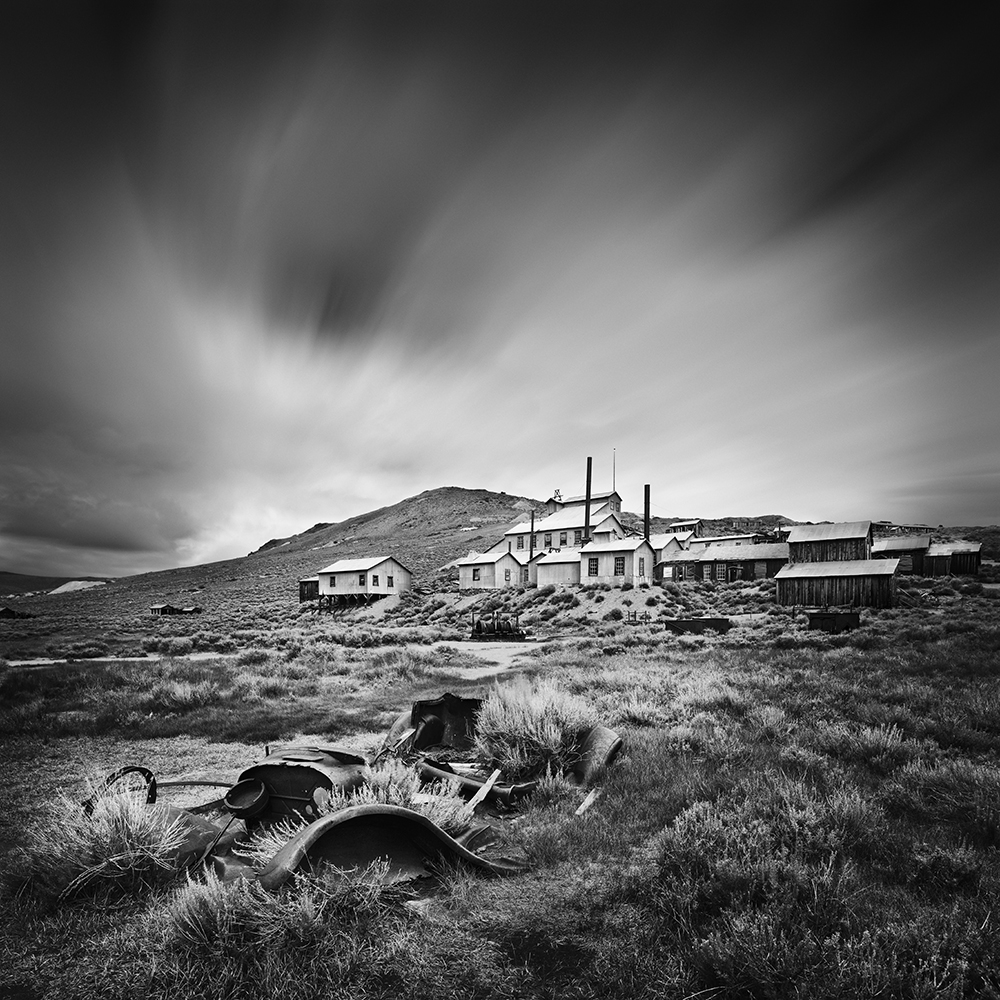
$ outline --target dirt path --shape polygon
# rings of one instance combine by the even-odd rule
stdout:
[[[518,658],[537,647],[537,642],[483,642],[471,641],[444,641],[433,644],[431,648],[446,646],[476,657],[484,661],[484,665],[480,667],[460,669],[455,672],[465,679],[477,679],[501,673],[521,664],[517,662]]]

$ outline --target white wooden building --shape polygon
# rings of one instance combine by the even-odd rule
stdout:
[[[581,584],[606,583],[619,586],[623,583],[652,583],[654,566],[654,550],[648,541],[640,536],[600,543],[595,542],[580,548],[579,553],[581,570],[580,579]]]
[[[503,539],[495,545],[491,551],[511,551],[526,557],[532,552],[536,553],[568,548],[580,549],[584,542],[586,511],[584,505],[572,505],[535,521],[533,540],[531,522],[523,522],[506,531]],[[624,538],[628,534],[617,513],[610,510],[607,504],[591,504],[590,539],[594,542],[610,542],[617,538]]]
[[[412,572],[392,556],[375,556],[340,560],[320,570],[318,574],[318,591],[321,608],[325,600],[328,605],[339,603],[363,602],[400,593],[411,588]]]
[[[530,575],[526,553],[523,559],[511,552],[492,550],[487,552],[469,556],[458,561],[459,583],[459,590],[497,589],[509,586],[522,586],[529,582]]]
[[[581,584],[581,567],[580,550],[573,548],[565,550],[548,552],[533,560],[536,571],[536,581],[539,587],[549,585],[563,586]]]

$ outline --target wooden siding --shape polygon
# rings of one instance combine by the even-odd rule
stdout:
[[[581,563],[578,559],[576,562],[561,562],[548,564],[541,562],[536,564],[537,575],[536,579],[538,586],[555,585],[575,585],[581,583]]]
[[[412,573],[393,558],[389,557],[381,562],[364,570],[339,570],[335,573],[324,571],[319,574],[319,594],[323,596],[394,595],[410,589],[412,581]],[[393,586],[389,587],[387,582],[390,575],[393,579]],[[372,580],[374,576],[378,576],[378,583],[373,585]],[[366,580],[363,584],[359,581],[362,574]],[[331,583],[332,577],[336,577],[336,583]]]
[[[653,582],[654,553],[652,548],[646,541],[632,550],[617,551],[613,549],[591,553],[581,550],[580,563],[580,582],[584,584],[605,583],[616,585],[626,582],[635,584]],[[625,558],[624,574],[615,574],[615,558]],[[597,575],[589,575],[589,561],[592,557],[598,560]],[[644,560],[642,573],[639,572],[639,559]]]
[[[813,562],[826,562],[864,560],[871,558],[871,534],[866,538],[826,539],[789,543],[789,563]]]
[[[863,607],[890,608],[896,605],[896,579],[891,574],[874,576],[826,577],[821,576],[799,578],[777,579],[777,604],[784,606],[823,607]]]
[[[483,562],[471,564],[459,565],[459,590],[499,589],[505,587],[523,586],[523,567],[511,553],[506,553],[494,562]],[[477,568],[479,572],[479,580],[473,580],[473,572]]]

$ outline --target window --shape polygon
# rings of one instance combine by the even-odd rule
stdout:
[[[625,556],[616,556],[614,563],[614,576],[625,576]]]
[[[524,549],[524,536],[520,534],[517,538],[517,549]]]
[[[548,548],[552,548],[552,537],[551,533],[546,533],[544,536],[544,547]]]
[[[331,588],[336,586],[336,578],[335,574],[330,576],[330,580],[329,584]]]
[[[358,582],[359,586],[365,586],[366,580],[366,574],[360,573],[358,578]]]
[[[379,583],[379,577],[377,574],[373,574],[371,580],[371,585],[374,587],[378,587]]]
[[[720,581],[726,581],[726,566],[722,563],[717,563],[716,566],[716,578]]]
[[[582,544],[582,530],[574,530],[574,545],[578,546]]]
[[[645,561],[644,557],[639,557],[638,564],[638,575],[641,577],[645,575]]]
[[[525,566],[521,571],[521,579],[523,583],[529,583],[529,569]]]
[[[507,568],[504,572],[504,576],[505,582],[510,582],[511,578],[511,570]]]
[[[386,586],[391,589],[394,588],[394,577],[391,575],[387,575],[386,582]]]
[[[472,571],[472,577],[473,581],[480,581],[480,575],[481,571],[479,567],[474,567]]]
[[[589,557],[588,562],[588,576],[595,577],[598,575],[598,557]]]
[[[560,532],[560,546],[565,546],[567,543],[567,532]]]

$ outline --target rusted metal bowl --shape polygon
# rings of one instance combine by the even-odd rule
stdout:
[[[268,790],[262,781],[257,778],[249,778],[237,782],[227,793],[224,798],[225,806],[232,815],[238,818],[245,819],[258,815],[267,805],[269,798]]]

